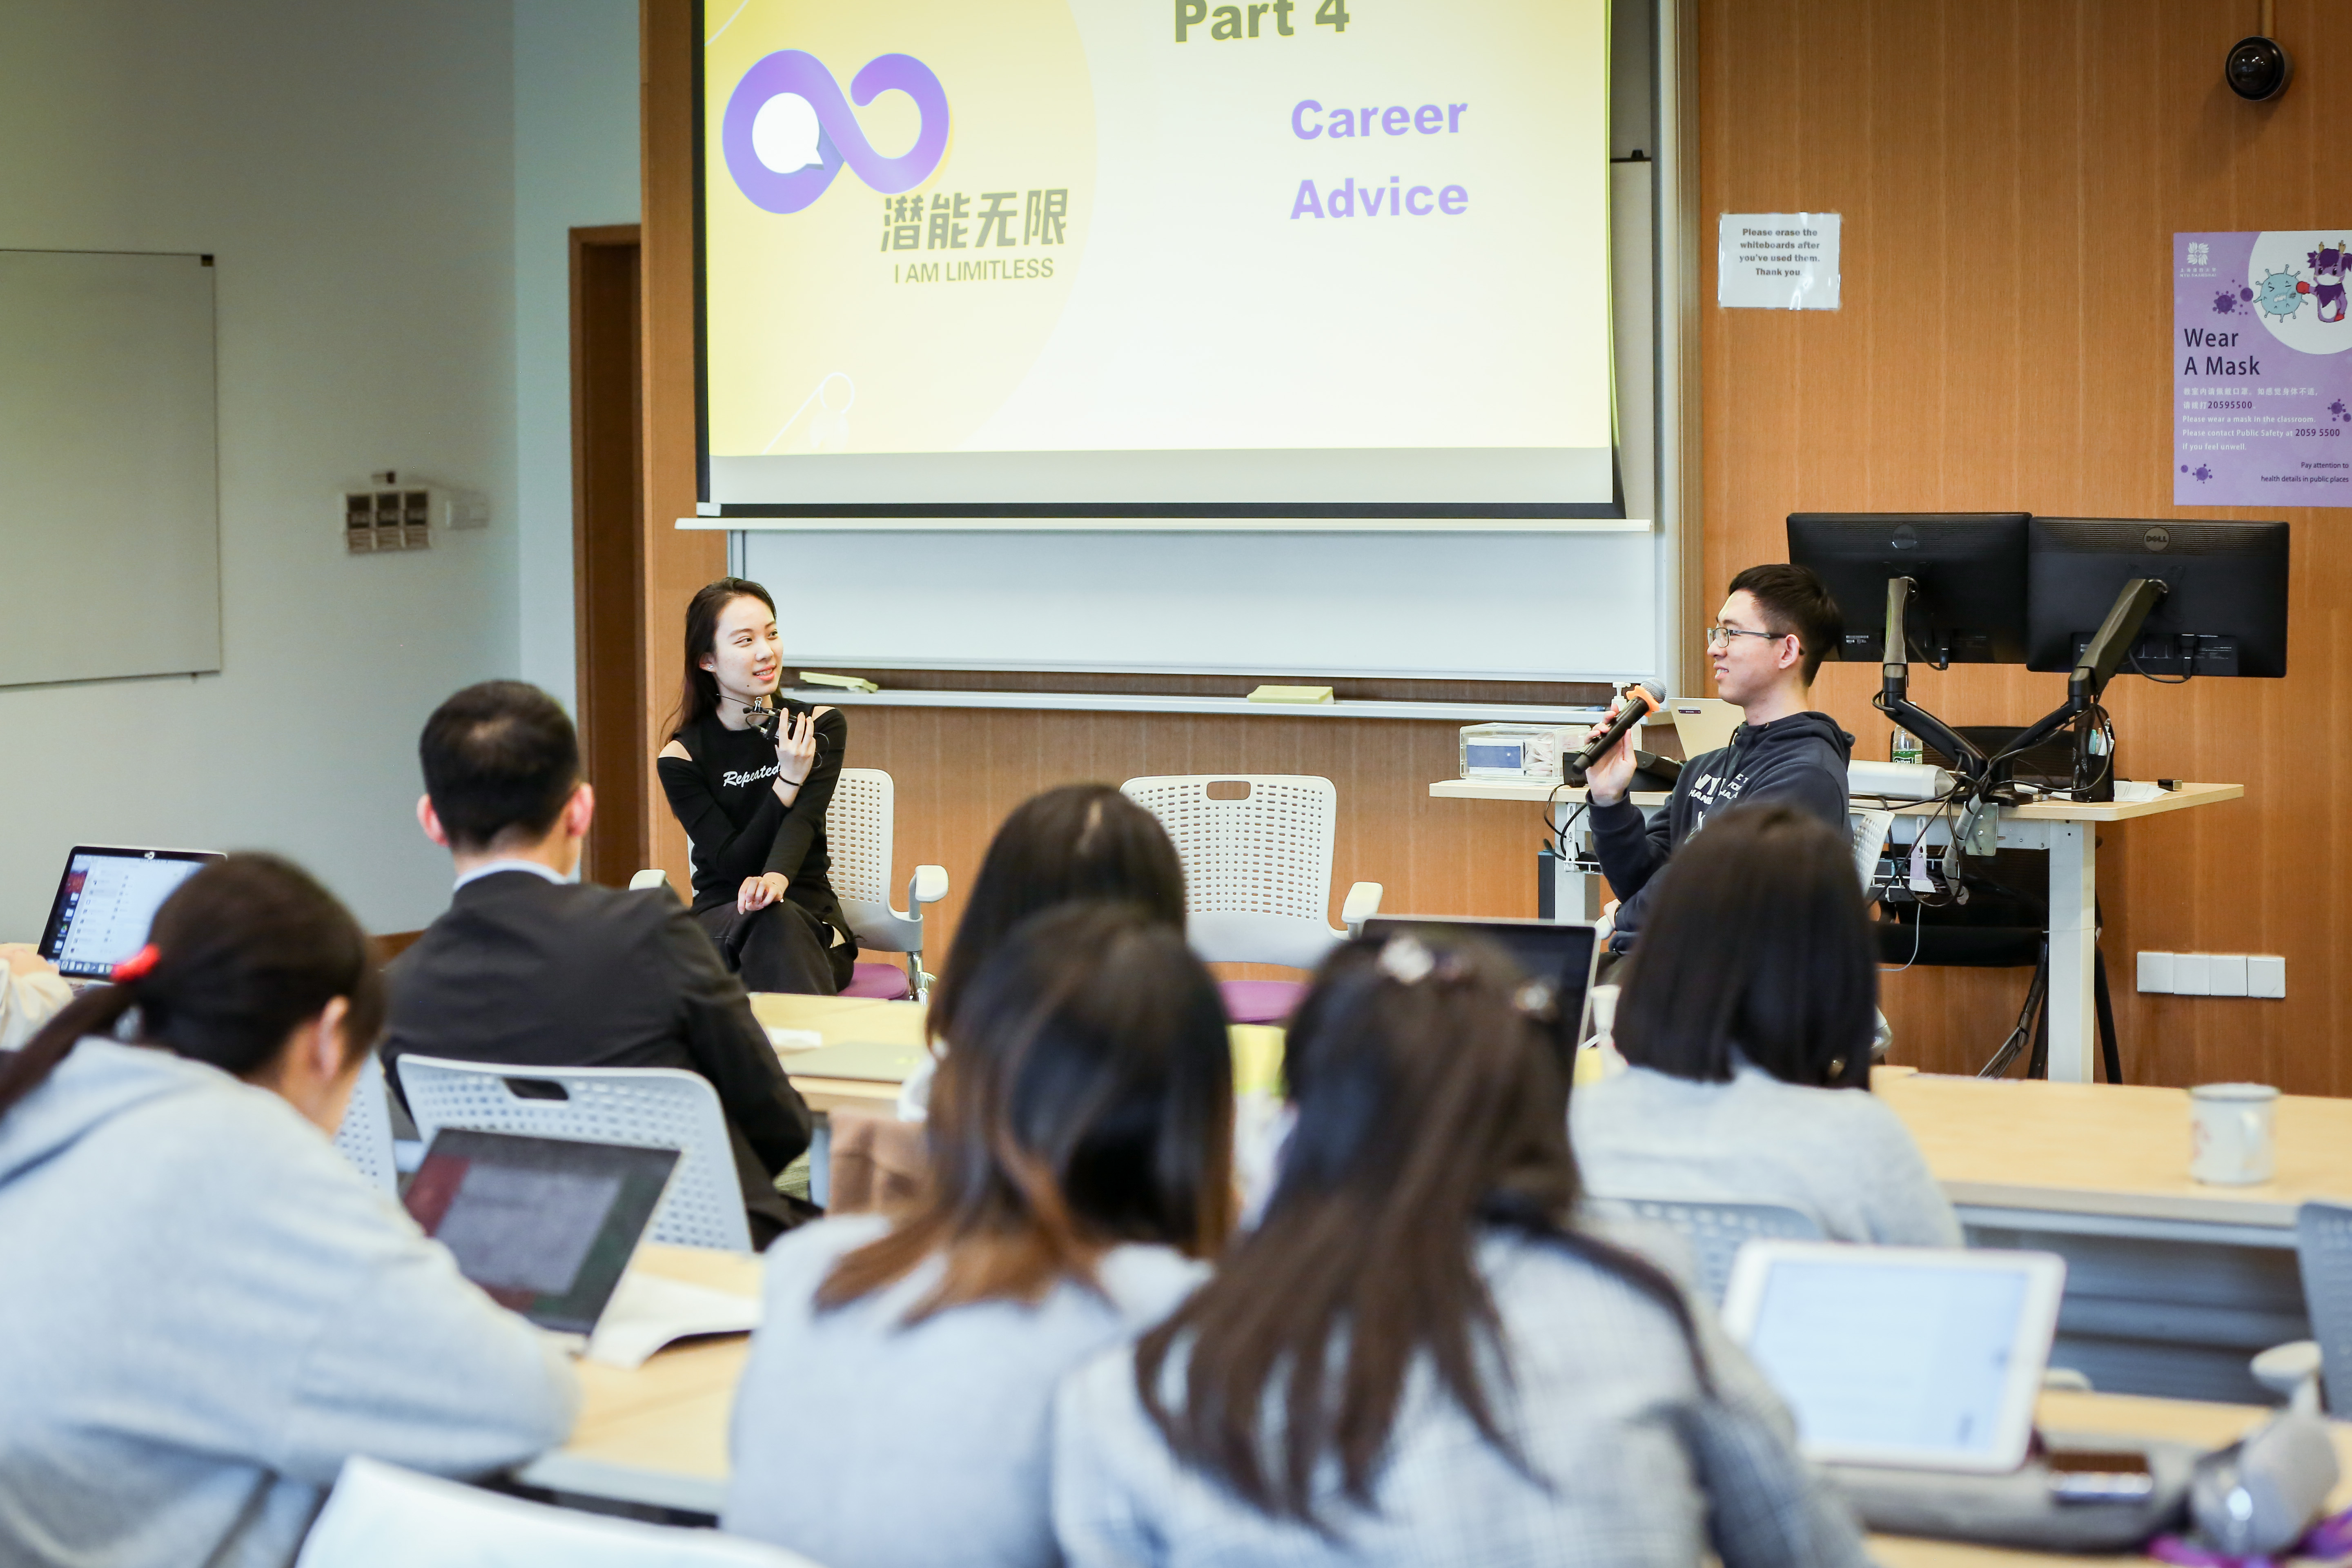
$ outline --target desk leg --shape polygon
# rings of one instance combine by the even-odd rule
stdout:
[[[2094,982],[2096,951],[2095,825],[2083,822],[2051,823],[2048,850],[2050,975],[2049,996],[2049,1076],[2052,1081],[2090,1082],[2094,1047],[2096,1037]]]

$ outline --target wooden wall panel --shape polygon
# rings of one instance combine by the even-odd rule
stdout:
[[[917,863],[940,862],[950,871],[952,892],[940,907],[941,935],[931,940],[935,972],[994,827],[1025,797],[1057,784],[1156,774],[1213,772],[1316,774],[1332,779],[1339,795],[1331,919],[1355,879],[1380,881],[1389,912],[1533,915],[1536,911],[1536,858],[1544,838],[1545,813],[1535,805],[1432,799],[1426,785],[1456,772],[1456,727],[1433,722],[1271,716],[1081,713],[966,710],[852,709],[850,756],[855,764],[890,772],[897,786],[894,883],[901,891]]]
[[[2352,594],[2352,517],[2338,510],[2175,509],[2170,503],[2170,236],[2177,230],[2352,226],[2328,110],[2352,76],[2352,13],[2312,0],[2280,0],[2276,33],[2297,61],[2293,88],[2270,106],[2239,102],[2220,79],[2226,47],[2252,28],[2254,7],[2227,0],[1699,0],[1698,62],[1702,213],[1817,210],[1844,215],[1841,311],[1717,310],[1711,251],[1701,277],[1706,578],[1717,588],[1740,565],[1785,556],[1784,516],[1793,510],[2021,509],[2050,515],[2286,517],[2294,524],[2290,679],[2161,687],[2123,677],[2109,694],[2126,775],[2244,782],[2246,801],[2103,834],[2100,884],[2126,1078],[2148,1083],[2257,1078],[2299,1092],[2352,1093],[2342,956],[2352,941],[2351,850],[2336,808],[2352,709],[2337,655]],[[1900,1060],[1970,1071],[2003,1033],[2023,992],[2024,973],[1912,971],[1886,982]],[[2131,956],[2139,950],[2284,953],[2285,1002],[2137,996]],[[2063,699],[2062,677],[1983,668],[1915,672],[1914,697],[1955,723],[2025,721]],[[1829,666],[1817,691],[1873,756],[1885,756],[1889,727],[1868,707],[1876,668]]]
[[[723,533],[678,531],[675,520],[695,514],[697,486],[691,75],[700,41],[693,33],[694,6],[688,0],[641,0],[642,264],[645,334],[645,658],[647,735],[657,751],[680,688],[683,608],[698,588],[726,572],[726,544]],[[649,755],[636,784],[646,801],[653,864],[664,868],[680,890],[690,885],[687,839],[661,794]]]

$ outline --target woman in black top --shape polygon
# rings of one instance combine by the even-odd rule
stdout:
[[[841,711],[777,696],[782,665],[772,599],[761,584],[730,576],[699,589],[687,610],[684,689],[672,737],[657,755],[657,771],[670,805],[692,843],[693,912],[750,990],[836,994],[852,975],[857,947],[830,882],[824,820],[843,761],[847,724]]]

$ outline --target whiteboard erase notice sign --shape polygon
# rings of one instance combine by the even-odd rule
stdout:
[[[1718,306],[1727,308],[1834,310],[1839,308],[1841,216],[1836,214],[1724,214],[1719,216],[1718,259]]]

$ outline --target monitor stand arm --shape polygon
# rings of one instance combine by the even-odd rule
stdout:
[[[1985,755],[1937,717],[1908,700],[1907,693],[1909,653],[1905,625],[1909,600],[1917,584],[1909,576],[1888,579],[1882,689],[1873,705],[1913,735],[1932,745],[1954,761],[1953,772],[1975,785],[1984,784],[1989,764]]]
[[[2086,646],[2070,677],[2067,700],[2017,736],[2008,750],[2019,753],[2051,740],[2097,702],[2114,675],[2137,641],[2145,623],[2169,591],[2167,584],[2155,578],[2133,578],[2124,585],[2099,629]]]

